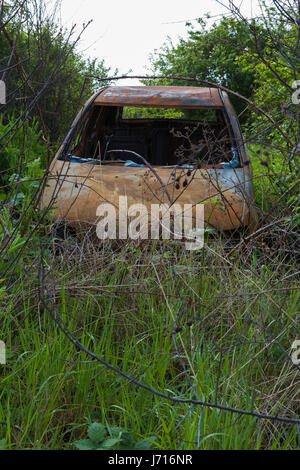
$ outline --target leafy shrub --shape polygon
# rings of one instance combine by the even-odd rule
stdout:
[[[80,450],[133,450],[131,449],[140,450],[147,450],[151,448],[152,444],[151,440],[155,439],[154,435],[148,439],[145,439],[137,441],[132,434],[132,433],[120,427],[115,427],[107,428],[101,423],[94,422],[88,426],[88,439],[79,440],[74,443],[75,447]]]
[[[31,177],[29,178],[41,177],[43,173],[41,167],[45,166],[46,146],[42,141],[41,136],[41,131],[38,130],[38,125],[35,119],[30,123],[27,121],[19,128],[14,126],[16,120],[14,114],[4,120],[3,116],[0,117],[0,135],[2,136],[0,142],[0,165],[1,183],[6,185],[14,174],[21,174],[21,177]]]
[[[289,165],[288,162],[288,155],[284,155],[279,151],[268,147],[262,148],[258,145],[250,144],[248,148],[250,154],[253,171],[253,181],[256,204],[264,210],[268,210],[273,203],[286,191],[294,184],[296,175],[295,172],[296,161]],[[283,207],[289,202],[289,198],[292,196],[297,200],[297,193],[299,198],[298,188],[294,188],[296,189],[290,194],[287,199],[282,200],[281,206]]]

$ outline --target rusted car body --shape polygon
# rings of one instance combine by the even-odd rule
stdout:
[[[256,214],[253,203],[253,192],[250,160],[237,117],[226,93],[216,88],[168,86],[139,86],[125,87],[111,86],[102,89],[92,96],[75,119],[71,128],[50,167],[49,177],[42,198],[42,207],[54,206],[54,220],[63,220],[75,229],[83,224],[95,225],[97,221],[96,211],[99,204],[109,202],[117,208],[120,196],[127,196],[129,205],[143,202],[148,208],[154,203],[204,204],[205,224],[219,231],[234,230],[244,227],[253,228],[256,222]],[[147,108],[146,114],[140,113]]]

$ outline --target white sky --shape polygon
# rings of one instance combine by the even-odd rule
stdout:
[[[94,19],[92,23],[85,32],[80,43],[79,50],[85,55],[92,57],[105,58],[105,63],[113,69],[118,68],[121,75],[128,73],[132,69],[131,75],[140,75],[147,74],[146,66],[149,65],[149,54],[162,45],[169,35],[175,44],[180,36],[186,36],[185,20],[201,17],[207,13],[218,15],[226,11],[216,0],[152,0],[148,1],[142,0],[62,0],[61,9],[61,23],[69,29],[75,22],[78,32],[82,24]],[[249,16],[253,13],[258,15],[257,0],[243,0],[243,12]],[[122,85],[129,84],[133,85],[139,82],[132,80],[122,80]]]

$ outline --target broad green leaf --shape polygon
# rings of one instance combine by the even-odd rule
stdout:
[[[83,440],[79,440],[74,442],[75,447],[80,450],[95,450],[97,449],[97,445],[92,441],[89,439],[85,439]]]
[[[121,432],[125,431],[124,430],[122,427],[114,426],[110,428],[111,435],[114,437],[119,437]]]
[[[107,449],[111,449],[117,445],[120,441],[120,439],[118,438],[110,438],[103,441],[98,448],[98,449],[103,450]]]
[[[102,442],[105,438],[106,434],[106,430],[104,426],[102,424],[95,422],[88,427],[88,435],[90,439],[94,442]]]
[[[122,431],[121,436],[121,444],[124,446],[131,448],[133,448],[134,444],[135,444],[135,440],[131,433],[127,431]]]
[[[153,444],[150,440],[146,439],[143,439],[136,444],[134,448],[136,450],[147,450],[151,448]],[[148,439],[154,440],[155,438],[155,436],[152,436]]]

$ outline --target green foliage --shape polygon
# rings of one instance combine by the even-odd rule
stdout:
[[[66,325],[85,346],[114,366],[158,391],[180,398],[195,399],[195,394],[186,377],[174,346],[174,338],[200,399],[249,410],[253,404],[255,410],[297,417],[298,404],[296,391],[298,370],[289,363],[278,344],[269,341],[288,328],[280,338],[280,347],[288,351],[295,338],[292,326],[298,315],[300,294],[296,289],[287,290],[285,276],[294,272],[276,251],[272,258],[254,246],[247,256],[231,256],[235,264],[229,269],[222,242],[211,244],[198,255],[180,249],[172,243],[157,243],[148,252],[142,244],[126,243],[126,248],[116,251],[108,246],[95,257],[95,246],[85,253],[86,259],[80,258],[81,246],[72,258],[50,255],[46,257],[47,283],[55,293],[55,306]],[[264,420],[260,422],[250,416],[240,416],[211,408],[191,407],[189,403],[176,404],[136,386],[75,349],[41,305],[40,286],[37,280],[40,264],[39,257],[34,265],[24,259],[19,280],[3,297],[0,307],[0,336],[7,344],[7,364],[0,367],[0,421],[7,423],[1,430],[7,449],[68,449],[79,440],[88,440],[81,447],[91,446],[91,437],[97,440],[97,432],[104,433],[101,425],[87,434],[81,418],[86,415],[88,423],[98,422],[106,426],[104,440],[119,439],[118,443],[112,445],[112,440],[105,444],[116,450],[125,445],[131,449],[148,436],[156,449],[166,449],[291,449],[297,447],[297,427]],[[173,332],[173,319],[182,301],[182,308],[178,323],[179,332]],[[270,294],[260,295],[260,289],[272,288],[273,282],[276,288]],[[128,445],[128,430],[136,443]],[[186,348],[185,353],[179,340],[179,333]],[[218,262],[211,250],[217,250]],[[279,384],[274,391],[274,381]]]
[[[5,256],[0,257],[0,271],[4,272],[11,265],[11,261],[20,253],[19,260],[15,267],[15,274],[19,275],[22,271],[22,263],[35,254],[37,241],[46,228],[43,224],[33,235],[30,245],[27,245],[28,230],[23,233],[24,224],[27,219],[24,215],[31,218],[31,222],[36,222],[40,214],[34,210],[34,203],[44,175],[46,145],[41,138],[41,131],[39,131],[36,119],[25,121],[20,128],[13,126],[16,122],[15,116],[13,115],[7,118],[6,125],[2,115],[0,119],[0,135],[5,135],[12,127],[14,133],[13,138],[7,138],[7,144],[0,153],[0,208],[1,212],[0,235],[0,240],[5,248]],[[23,218],[23,224],[18,222]]]
[[[299,130],[297,122],[299,118],[299,109],[292,102],[292,85],[300,70],[298,64],[299,59],[295,56],[291,57],[291,51],[296,51],[298,48],[298,37],[299,31],[296,25],[289,27],[284,23],[278,25],[276,21],[274,25],[269,25],[272,32],[275,36],[278,35],[283,44],[289,44],[289,50],[285,55],[279,47],[275,47],[271,37],[266,34],[262,34],[265,45],[264,49],[260,56],[248,50],[238,58],[238,63],[245,74],[251,74],[253,78],[253,89],[252,100],[266,112],[275,117],[280,126],[287,134],[289,138],[293,141]],[[260,131],[260,139],[265,142],[272,142],[275,138],[278,143],[282,142],[282,137],[278,132],[275,127],[270,127],[270,124],[265,117],[252,110],[249,121],[248,135],[256,134],[258,128]],[[255,29],[259,29],[258,24]]]
[[[15,115],[8,116],[4,119],[4,115],[0,115],[0,135],[3,136],[0,142],[0,148],[4,147],[0,153],[0,170],[3,183],[7,182],[11,176],[19,170],[28,172],[24,176],[39,177],[43,173],[37,169],[41,166],[45,167],[45,163],[46,146],[41,137],[41,131],[38,130],[38,124],[36,119],[30,120],[26,120],[21,126],[17,124]],[[11,139],[10,129],[12,129],[13,135]]]
[[[65,135],[79,109],[94,92],[101,87],[95,77],[105,77],[112,74],[109,67],[105,66],[104,60],[84,58],[77,50],[76,40],[69,36],[67,31],[61,31],[57,25],[48,19],[41,25],[31,24],[23,25],[19,33],[19,25],[10,24],[7,28],[13,41],[16,40],[16,50],[20,57],[26,59],[22,64],[36,95],[41,92],[38,102],[51,142]],[[13,67],[5,79],[8,92],[13,95],[6,107],[7,113],[21,114],[32,99],[31,93],[21,74],[18,67]],[[0,65],[4,69],[10,54],[10,46],[3,33],[0,37],[0,48],[1,52]],[[37,115],[35,106],[30,112],[31,116]],[[13,66],[18,62],[13,55],[11,65]]]
[[[168,119],[179,119],[183,117],[183,112],[175,109],[151,108],[126,107],[124,106],[122,117],[124,119],[153,119],[157,118],[157,119],[161,118]]]
[[[253,181],[255,199],[258,206],[265,211],[278,199],[295,183],[295,162],[291,165],[286,165],[286,154],[273,148],[270,148],[266,145],[262,146],[250,144],[248,148],[251,159],[252,167],[254,176]],[[293,194],[289,194],[288,197],[281,201],[281,206],[285,206]],[[294,200],[299,199],[299,189],[295,187],[294,194]]]
[[[137,441],[130,432],[120,427],[109,427],[106,429],[104,425],[94,422],[88,426],[88,433],[89,439],[78,440],[74,444],[77,449],[82,450],[106,450],[110,449],[119,450],[147,450],[151,448],[153,443],[150,441],[156,439],[153,435],[149,440],[145,439]]]
[[[1,207],[0,239],[4,248],[0,260],[1,274],[6,270],[16,255],[20,254],[13,273],[4,280],[0,275],[0,338],[7,343],[7,365],[0,365],[0,421],[6,424],[1,429],[0,449],[66,449],[73,445],[79,449],[147,449],[154,445],[159,449],[294,449],[299,447],[299,437],[296,426],[243,416],[208,407],[191,407],[189,403],[174,404],[113,373],[74,347],[48,314],[53,305],[75,337],[100,357],[151,387],[173,397],[195,399],[195,390],[201,400],[241,409],[297,417],[299,408],[296,391],[298,371],[287,359],[283,351],[289,351],[294,338],[294,329],[299,309],[299,295],[294,275],[297,270],[290,259],[297,248],[278,236],[278,231],[270,232],[272,243],[268,251],[254,238],[244,251],[229,253],[223,239],[216,238],[199,254],[182,252],[176,243],[156,241],[149,250],[143,243],[126,243],[126,248],[95,250],[95,246],[73,245],[70,257],[53,254],[51,238],[47,232],[48,221],[42,223],[27,243],[31,224],[23,234],[18,223],[34,195],[44,166],[46,149],[35,120],[31,118],[14,134],[0,156],[2,183],[10,185],[0,191]],[[247,44],[241,25],[221,20],[222,27],[214,26],[208,32],[201,26],[176,48],[168,47],[160,54],[162,71],[217,80],[244,94],[258,93],[256,99],[262,103],[266,98],[269,111],[280,109],[280,98],[271,91],[276,85],[268,71],[255,62],[255,68],[267,79],[263,89],[256,74],[254,92],[250,75],[255,73],[226,41],[241,38]],[[249,146],[253,164],[256,202],[264,211],[269,209],[296,180],[296,160],[287,165],[284,144],[274,133],[273,143],[282,147],[268,152],[257,146]],[[93,90],[95,83],[90,82],[82,95],[80,90],[86,65],[70,53],[70,62],[45,99],[42,109],[55,138],[68,125],[77,103]],[[40,66],[42,82],[67,50],[62,38],[49,47],[48,63]],[[280,201],[281,208],[288,208],[286,219],[294,217],[295,230],[300,211],[299,187]],[[28,37],[35,53],[46,52],[52,34],[52,29],[39,46],[35,31]],[[38,63],[33,53],[31,64],[25,64],[34,79],[33,85],[39,90]],[[14,116],[0,120],[0,136],[4,135],[14,123]],[[40,287],[41,266],[39,251],[44,246],[45,293]],[[82,416],[88,416],[89,425],[86,439],[80,439]],[[10,53],[4,38],[0,37],[3,64]],[[23,54],[28,53],[22,31],[17,46]],[[22,84],[14,68],[9,79],[14,86]],[[182,359],[193,383],[191,387],[178,356]],[[178,330],[174,331],[174,316],[180,311],[177,320]],[[20,87],[20,96],[26,96],[27,89]],[[146,439],[135,438],[153,434],[157,436]],[[143,117],[154,116],[147,109]],[[90,71],[94,73],[96,65],[92,63]],[[12,104],[16,116],[20,111]],[[280,71],[284,65],[278,61]]]
[[[124,107],[122,117],[124,119],[185,119],[190,120],[209,121],[216,122],[217,119],[215,110],[207,109],[189,109],[169,108],[165,109],[161,108],[150,108],[128,107]]]

